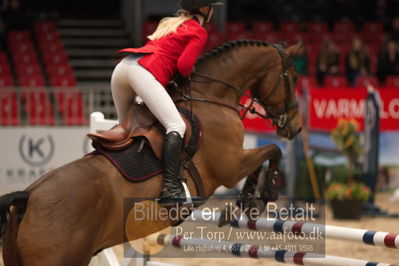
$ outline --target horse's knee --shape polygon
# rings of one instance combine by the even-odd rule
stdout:
[[[273,157],[277,159],[281,159],[283,154],[282,153],[282,152],[278,145],[274,144],[270,144],[270,147],[273,153]]]

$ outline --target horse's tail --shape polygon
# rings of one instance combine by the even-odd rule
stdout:
[[[14,192],[0,197],[0,239],[8,226],[8,221],[10,213],[10,207],[13,206],[17,207],[18,211],[18,215],[21,219],[26,209],[27,202],[29,197],[29,192],[25,191],[17,191],[19,192]]]

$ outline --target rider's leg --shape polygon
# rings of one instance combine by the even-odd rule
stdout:
[[[165,165],[164,184],[161,195],[161,204],[166,205],[173,205],[176,201],[181,202],[185,200],[185,192],[178,178],[180,171],[182,147],[186,126],[172,99],[163,86],[157,81],[153,75],[140,65],[137,64],[130,67],[128,77],[130,86],[134,89],[136,93],[144,102],[150,110],[157,118],[166,129],[166,134],[164,145],[164,161]]]
[[[128,79],[128,72],[129,74],[128,68],[131,64],[129,58],[125,58],[116,66],[112,74],[111,81],[111,86],[112,96],[117,113],[119,124],[123,122],[126,114],[127,114],[133,103],[136,95],[134,91],[129,84]]]

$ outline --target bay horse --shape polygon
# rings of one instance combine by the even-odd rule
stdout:
[[[87,265],[95,253],[101,250],[124,242],[126,238],[123,204],[125,198],[157,198],[160,193],[163,179],[160,175],[140,183],[132,183],[125,180],[116,168],[102,155],[88,155],[52,171],[41,177],[24,191],[9,194],[0,198],[0,229],[3,229],[3,258],[6,266],[28,265],[37,266]],[[184,107],[189,108],[200,118],[204,132],[202,142],[193,159],[199,170],[203,182],[206,197],[210,197],[219,186],[234,187],[240,180],[254,172],[267,160],[279,160],[282,152],[273,144],[253,149],[243,150],[244,128],[240,117],[236,110],[245,91],[249,89],[277,126],[277,135],[291,139],[301,130],[300,121],[296,104],[295,83],[297,75],[290,59],[300,50],[300,44],[286,48],[278,45],[272,45],[259,41],[242,40],[224,44],[205,55],[198,61],[191,82],[191,97],[207,99],[208,103],[201,101],[187,101],[179,104]],[[129,240],[139,239],[169,226],[169,221],[144,224],[138,221],[130,221],[132,228],[138,228],[128,236]],[[195,183],[190,178],[187,183],[192,195],[196,195]]]

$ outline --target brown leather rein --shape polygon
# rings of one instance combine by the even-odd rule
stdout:
[[[290,86],[288,70],[289,66],[286,54],[284,48],[279,44],[275,44],[272,46],[276,48],[282,60],[283,72],[271,91],[265,98],[265,101],[275,94],[282,79],[284,79],[285,90],[286,94],[284,108],[277,111],[272,110],[269,106],[264,104],[255,97],[247,93],[242,89],[224,80],[207,75],[196,72],[191,73],[193,76],[197,76],[211,81],[223,84],[239,92],[241,96],[246,96],[251,99],[251,103],[249,105],[237,104],[246,111],[241,116],[237,106],[233,106],[223,103],[202,98],[196,98],[184,93],[178,91],[182,96],[182,98],[176,100],[175,103],[178,103],[186,101],[195,102],[200,102],[222,106],[234,110],[240,117],[243,121],[248,112],[256,115],[266,120],[271,119],[274,125],[280,128],[284,128],[294,117],[298,110],[298,102],[290,103],[288,102],[291,97],[291,86]],[[266,115],[260,114],[253,105],[256,103],[258,104],[266,111]],[[292,110],[296,110],[290,116],[288,115]]]

